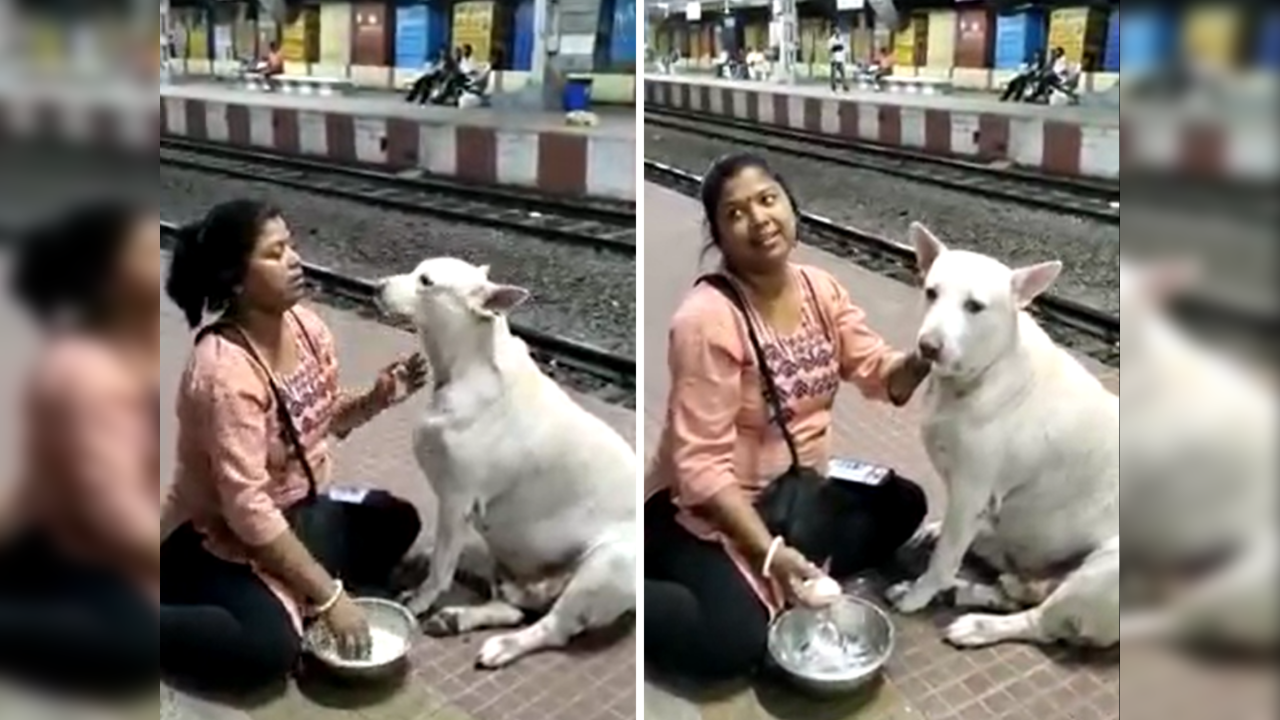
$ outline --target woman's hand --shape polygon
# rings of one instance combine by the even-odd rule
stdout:
[[[392,364],[379,373],[372,394],[373,399],[380,409],[386,409],[420,391],[426,384],[428,372],[426,358],[419,353],[411,357]],[[403,396],[398,395],[401,383],[405,386],[405,392]]]
[[[832,599],[816,591],[816,581],[826,577],[825,573],[795,549],[783,546],[776,551],[770,567],[770,575],[781,584],[790,601],[803,607],[820,608],[830,604]]]
[[[340,657],[346,660],[362,660],[370,658],[372,642],[369,625],[364,613],[344,591],[339,598],[329,610],[320,617],[330,632]]]

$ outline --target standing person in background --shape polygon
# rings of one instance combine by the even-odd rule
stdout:
[[[72,691],[154,692],[160,675],[156,613],[160,579],[159,378],[159,297],[163,276],[159,221],[151,211],[130,205],[108,203],[79,209],[31,236],[18,251],[12,293],[44,329],[43,347],[26,387],[22,473],[15,508],[0,508],[0,673]]]
[[[838,77],[844,92],[850,91],[847,72],[848,56],[848,47],[847,43],[840,33],[839,28],[834,28],[828,41],[828,49],[830,57],[831,88],[833,92],[837,89],[836,83]]]

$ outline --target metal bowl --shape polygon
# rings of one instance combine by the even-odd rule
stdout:
[[[350,660],[342,658],[338,653],[336,644],[323,623],[315,623],[308,629],[304,642],[304,649],[337,676],[352,679],[376,679],[386,677],[406,661],[413,637],[417,634],[418,626],[416,619],[408,609],[396,603],[376,598],[357,598],[352,601],[365,613],[373,639],[372,655],[366,660]]]
[[[768,648],[771,660],[791,681],[802,689],[820,695],[850,694],[863,689],[879,677],[895,647],[895,629],[888,615],[869,601],[846,595],[822,611],[798,607],[784,612],[771,626],[768,639]]]

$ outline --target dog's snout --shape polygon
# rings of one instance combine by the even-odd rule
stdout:
[[[920,338],[918,345],[919,354],[922,358],[930,362],[936,362],[940,359],[942,352],[942,345],[940,341],[930,338]]]

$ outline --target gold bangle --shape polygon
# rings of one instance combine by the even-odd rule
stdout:
[[[331,597],[325,602],[315,608],[315,616],[322,616],[331,611],[338,603],[346,591],[342,580],[335,580],[335,589]]]

